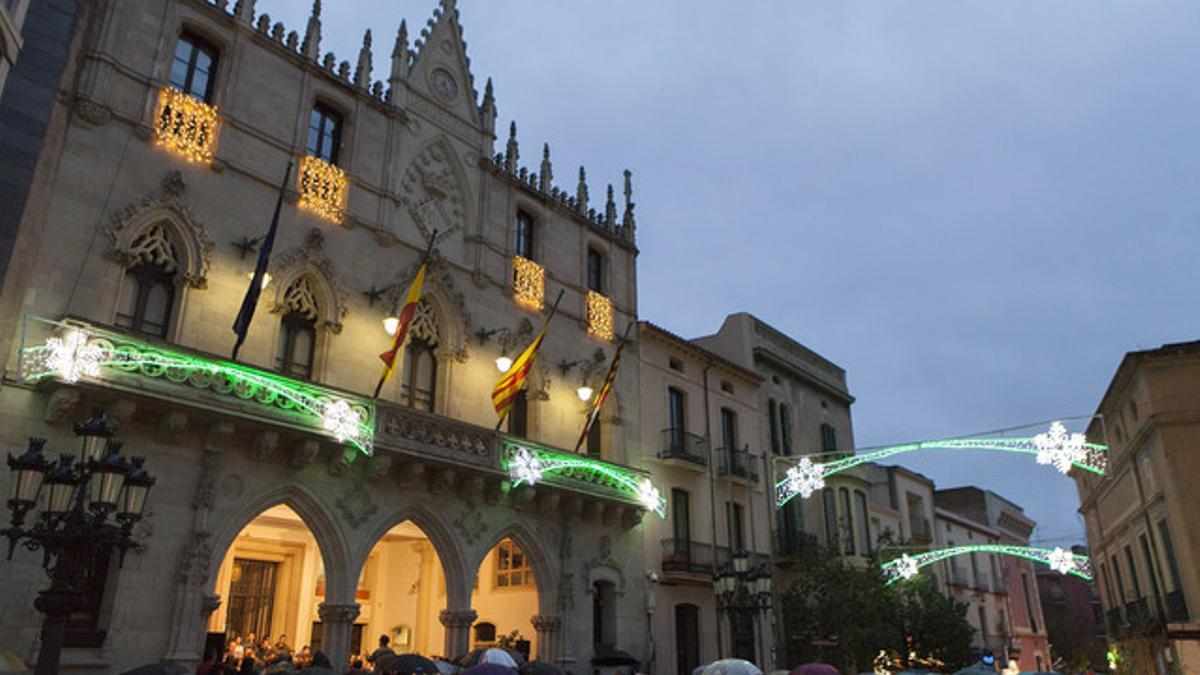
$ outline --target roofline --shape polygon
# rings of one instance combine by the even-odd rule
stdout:
[[[1102,416],[1102,413],[1125,387],[1132,378],[1134,373],[1141,362],[1157,358],[1196,355],[1200,356],[1200,340],[1186,342],[1168,343],[1152,349],[1126,352],[1123,357],[1099,402],[1096,411],[1097,416]]]
[[[935,518],[939,517],[956,522],[960,525],[968,527],[980,532],[984,532],[999,539],[1003,536],[1000,531],[985,524],[981,524],[973,520],[962,514],[935,506],[934,511]]]
[[[743,367],[724,357],[645,319],[638,320],[639,327],[644,327],[665,340],[691,352],[702,359],[718,364],[737,375],[756,384],[762,384],[766,379],[758,373]]]
[[[837,388],[807,372],[784,357],[763,346],[755,346],[752,351],[755,357],[762,357],[817,388],[848,405],[852,405],[856,400],[848,391]]]

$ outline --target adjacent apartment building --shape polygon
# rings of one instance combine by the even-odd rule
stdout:
[[[1076,482],[1109,636],[1118,647],[1137,634],[1156,636],[1157,667],[1163,672],[1172,665],[1200,673],[1200,564],[1200,496],[1193,484],[1200,468],[1200,340],[1126,353],[1104,394],[1088,432],[1089,440],[1110,445],[1108,473],[1102,477],[1079,471],[1072,474]]]

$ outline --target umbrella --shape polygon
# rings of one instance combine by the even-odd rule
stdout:
[[[439,675],[440,672],[435,663],[429,659],[416,654],[391,654],[380,657],[376,663],[377,669],[394,673],[421,673],[431,675]]]
[[[482,663],[463,670],[461,675],[514,675],[515,669],[494,663]]]
[[[435,659],[433,662],[441,675],[454,675],[459,672],[459,668],[453,664],[447,661],[439,659]]]
[[[563,671],[550,663],[536,660],[525,664],[520,667],[519,671],[521,675],[564,675]]]
[[[797,667],[791,671],[790,675],[839,675],[839,671],[834,667],[830,665],[822,663],[808,663]]]
[[[497,648],[479,648],[456,660],[458,664],[464,667],[470,667],[480,664],[496,664],[515,669],[525,660],[517,651]]]
[[[186,675],[191,672],[189,669],[180,665],[171,663],[154,663],[140,666],[130,670],[125,671],[120,675]]]
[[[976,664],[955,672],[955,675],[971,675],[988,674],[995,675],[996,671],[991,668],[986,668],[980,665]]]
[[[702,675],[763,675],[761,670],[751,662],[740,659],[724,659],[712,663],[706,666],[702,672]]]
[[[24,660],[13,653],[5,651],[0,651],[0,675],[14,675],[22,673],[28,673],[30,669],[26,664]]]

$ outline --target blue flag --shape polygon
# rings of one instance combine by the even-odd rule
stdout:
[[[232,359],[236,361],[239,350],[245,339],[255,311],[262,289],[262,281],[266,273],[277,230],[282,203],[293,163],[289,160],[270,226],[260,246],[256,267],[239,311],[232,328],[237,337],[232,353]]]

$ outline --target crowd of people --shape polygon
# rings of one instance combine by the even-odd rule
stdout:
[[[228,642],[223,654],[219,654],[217,649],[210,649],[196,671],[196,675],[270,675],[302,670],[308,668],[323,668],[336,672],[326,655],[320,651],[313,652],[308,644],[295,651],[288,643],[286,635],[281,635],[273,642],[268,635],[259,639],[253,632],[244,637],[237,635]],[[390,646],[388,635],[380,636],[378,647],[369,654],[354,655],[350,658],[346,675],[361,675],[375,671],[375,665],[381,658],[395,653]]]

